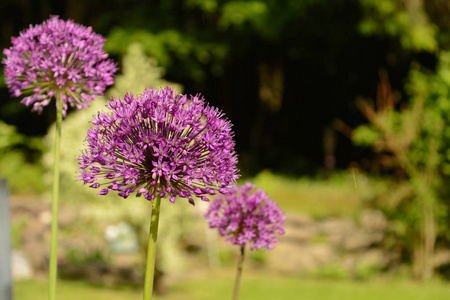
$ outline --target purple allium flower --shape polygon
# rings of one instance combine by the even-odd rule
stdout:
[[[106,39],[92,31],[92,27],[84,27],[73,22],[61,20],[56,16],[52,16],[49,20],[21,32],[19,36],[11,39],[13,46],[3,51],[6,56],[3,60],[6,83],[12,95],[17,97],[23,94],[28,95],[20,102],[28,106],[33,105],[32,111],[41,111],[57,93],[60,93],[63,100],[63,114],[65,115],[69,104],[80,109],[88,106],[90,100],[94,100],[96,95],[102,95],[105,88],[113,83],[113,77],[116,70],[116,64],[110,60],[105,59],[109,56],[103,50],[103,45]]]
[[[284,228],[283,223],[285,216],[276,203],[267,196],[264,191],[260,189],[256,189],[252,183],[248,182],[241,187],[233,187],[228,194],[219,196],[211,203],[205,216],[211,228],[218,228],[219,234],[236,245],[244,246],[249,243],[251,251],[263,247],[269,250],[274,247],[274,243],[279,242],[275,234],[284,234]]]
[[[92,123],[93,127],[88,130],[86,140],[87,148],[78,159],[80,164],[80,178],[92,188],[101,188],[98,194],[105,195],[111,190],[118,191],[118,195],[125,198],[134,192],[138,196],[143,194],[146,199],[151,200],[158,194],[162,197],[168,196],[171,202],[175,202],[175,196],[186,198],[194,205],[193,196],[208,202],[208,195],[227,192],[229,185],[234,183],[238,177],[237,158],[234,148],[233,134],[231,124],[218,109],[205,105],[204,97],[180,95],[167,87],[159,90],[148,89],[139,95],[127,94],[121,99],[110,98],[107,105],[111,113],[99,112]]]

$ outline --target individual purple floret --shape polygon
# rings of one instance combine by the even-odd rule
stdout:
[[[176,93],[173,89],[167,87],[163,89],[148,89],[139,95],[127,94],[121,99],[110,98],[106,107],[112,111],[109,113],[99,112],[91,123],[93,127],[88,130],[86,140],[87,148],[78,159],[80,164],[80,178],[92,188],[100,188],[99,195],[104,195],[116,190],[119,196],[126,198],[131,194],[142,195],[149,200],[154,199],[157,194],[162,197],[168,196],[171,202],[175,202],[176,196],[189,199],[190,204],[194,204],[194,196],[208,202],[208,195],[215,195],[217,191],[221,193],[227,192],[229,185],[234,183],[238,177],[237,158],[234,148],[232,125],[218,109],[206,105],[204,98],[199,95],[187,97]]]
[[[263,247],[269,250],[274,247],[274,243],[278,242],[276,234],[280,235],[284,234],[284,227],[282,223],[286,218],[275,202],[270,199],[263,190],[255,188],[252,183],[248,182],[239,188],[235,186],[228,194],[219,196],[211,203],[205,216],[211,228],[218,228],[219,234],[236,245],[244,246],[249,243],[251,251]]]
[[[103,45],[106,39],[92,31],[92,27],[84,27],[73,22],[61,20],[56,16],[52,16],[49,20],[21,32],[19,36],[11,39],[13,46],[2,51],[7,56],[3,60],[6,83],[14,97],[26,95],[21,102],[28,106],[33,106],[32,111],[41,112],[44,106],[48,105],[52,98],[59,93],[63,100],[63,114],[65,115],[69,104],[80,109],[88,106],[90,101],[95,99],[95,95],[102,95],[107,86],[113,84],[113,77],[117,69],[115,63],[111,60],[106,60],[108,56],[103,50]]]

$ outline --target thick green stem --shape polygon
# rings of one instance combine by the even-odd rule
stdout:
[[[58,220],[58,207],[59,185],[59,167],[60,145],[61,134],[62,112],[62,99],[59,93],[56,96],[56,123],[54,157],[53,182],[52,193],[52,212],[51,235],[50,261],[49,264],[49,300],[54,300],[56,292],[57,270],[57,242]]]
[[[234,290],[233,296],[233,300],[237,300],[238,299],[238,295],[243,268],[244,257],[245,253],[245,246],[241,246],[240,251],[240,255],[238,259],[238,264],[236,274]]]
[[[143,300],[150,300],[152,297],[154,278],[156,250],[156,245],[159,219],[161,198],[158,194],[156,196],[152,204],[152,210],[150,227],[149,234],[149,239],[147,253],[146,269],[145,274],[144,295]]]

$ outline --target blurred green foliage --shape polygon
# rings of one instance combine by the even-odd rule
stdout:
[[[163,79],[165,71],[163,68],[157,66],[157,62],[156,59],[147,56],[144,52],[142,44],[135,43],[129,45],[127,52],[122,61],[122,74],[118,74],[115,78],[114,85],[107,93],[107,97],[123,97],[124,93],[141,94],[147,87],[159,88],[169,86],[175,89],[180,93],[183,93],[183,88],[180,84],[176,84]]]
[[[20,249],[23,243],[23,236],[24,230],[29,226],[28,221],[30,221],[26,218],[21,218],[19,219],[15,219],[13,223],[12,222],[11,235],[11,247],[14,249]]]
[[[13,193],[31,193],[40,192],[45,189],[41,180],[44,171],[39,161],[40,155],[45,148],[42,139],[34,137],[28,137],[22,134],[18,133],[15,127],[7,124],[0,120],[0,177],[7,179],[10,188]]]
[[[175,30],[166,30],[156,33],[143,30],[138,30],[123,28],[117,28],[112,30],[105,45],[105,50],[111,53],[116,53],[123,54],[127,53],[129,46],[136,43],[141,44],[146,54],[156,59],[163,67],[172,67],[175,59],[183,61],[179,71],[185,76],[194,80],[200,81],[205,80],[206,74],[203,69],[203,64],[210,64],[217,75],[221,74],[223,61],[226,53],[226,45],[205,41],[199,40],[192,36],[186,35],[179,31]]]
[[[68,250],[65,258],[67,259],[68,263],[80,266],[81,265],[86,265],[100,263],[107,263],[109,258],[105,257],[105,252],[101,249],[91,249],[87,250],[78,248],[73,248]]]
[[[437,37],[438,31],[438,27],[432,23],[424,8],[423,1],[376,0],[359,0],[365,14],[363,19],[359,26],[362,33],[370,35],[374,34],[381,35],[386,35],[399,38],[402,46],[406,49],[417,51],[435,51],[438,47]]]
[[[322,267],[321,267],[314,271],[313,276],[324,279],[341,280],[348,279],[350,274],[347,273],[349,272],[342,267],[337,265],[326,265]]]
[[[258,250],[250,251],[249,255],[249,260],[258,266],[264,266],[267,260],[267,250],[263,249],[256,249]]]
[[[243,27],[247,23],[257,31],[262,32],[268,29],[265,23],[271,13],[267,4],[261,1],[233,1],[225,4],[222,8],[222,14],[220,20],[218,24],[220,27],[227,28],[233,26],[239,29]]]
[[[382,270],[379,268],[375,266],[371,265],[358,264],[355,268],[355,274],[353,274],[354,278],[358,280],[368,281],[374,278],[380,274]]]
[[[442,52],[436,73],[432,73],[421,66],[415,66],[411,71],[406,87],[409,98],[409,102],[400,109],[396,109],[394,98],[386,79],[380,82],[379,95],[376,108],[367,102],[360,101],[361,110],[370,123],[359,127],[353,132],[353,140],[357,145],[370,146],[377,152],[385,156],[384,168],[396,170],[396,180],[407,190],[395,201],[395,206],[384,206],[392,218],[404,222],[406,230],[402,236],[401,244],[411,251],[411,255],[414,259],[417,276],[428,277],[433,273],[432,263],[435,244],[437,239],[446,238],[447,215],[449,211],[448,202],[444,199],[450,195],[440,193],[449,180],[450,161],[448,151],[450,144],[450,83],[449,79],[450,65],[449,52]]]
[[[394,39],[404,53],[408,52],[425,53],[434,56],[435,64],[429,60],[416,61],[411,64],[403,91],[404,99],[400,100],[392,90],[386,73],[382,73],[378,87],[376,106],[364,100],[359,100],[358,105],[370,124],[357,127],[351,135],[355,145],[370,146],[378,155],[378,167],[389,173],[383,173],[392,178],[392,193],[379,203],[393,222],[391,227],[393,236],[386,240],[393,247],[399,247],[409,253],[405,256],[413,261],[413,273],[418,278],[427,278],[433,275],[435,266],[434,261],[435,248],[446,247],[450,241],[447,233],[448,223],[447,219],[450,209],[448,199],[450,195],[446,187],[449,181],[450,167],[449,153],[450,141],[449,119],[450,103],[450,53],[448,12],[450,8],[450,2],[437,0],[424,1],[372,0],[360,0],[364,15],[359,27],[363,34],[383,36]]]
[[[3,47],[10,46],[10,38],[29,25],[41,22],[52,13],[92,27],[96,31],[107,37],[106,49],[114,59],[124,62],[130,45],[141,43],[143,53],[155,59],[166,72],[165,78],[182,84],[187,93],[203,93],[211,104],[224,110],[235,126],[237,146],[240,153],[242,170],[251,176],[266,168],[298,175],[315,173],[323,164],[322,130],[331,124],[334,118],[351,119],[354,125],[362,123],[352,102],[357,95],[372,96],[377,71],[381,67],[389,69],[400,93],[404,93],[402,85],[411,62],[417,59],[425,60],[430,69],[443,44],[450,42],[449,7],[447,0],[411,1],[389,0],[288,0],[284,1],[268,0],[241,1],[237,0],[169,0],[161,2],[135,1],[128,3],[121,0],[102,1],[98,0],[61,1],[36,0],[32,3],[8,1],[6,11],[12,11],[6,18],[0,18],[2,26]],[[42,135],[53,118],[53,112],[43,111],[45,122],[39,123],[30,120],[27,109],[20,105],[14,107],[9,100],[2,102],[0,115],[11,124],[20,125],[20,132],[38,130]],[[336,142],[337,166],[344,169],[353,158],[362,155],[346,141]],[[290,128],[298,137],[308,141],[297,148],[291,140]],[[281,79],[277,89],[273,83],[276,74]],[[268,103],[274,99],[278,102],[275,111]],[[1,89],[5,98],[9,95],[5,89]],[[267,94],[280,96],[264,99]]]

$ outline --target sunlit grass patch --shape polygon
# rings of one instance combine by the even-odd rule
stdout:
[[[450,294],[450,284],[439,281],[417,283],[410,281],[383,278],[371,281],[319,280],[303,279],[299,277],[287,277],[269,273],[253,273],[244,271],[240,294],[240,299],[254,299],[263,300],[284,299],[337,300],[343,299],[352,300],[413,300],[447,299]],[[180,281],[169,283],[169,293],[164,296],[155,296],[154,299],[179,300],[226,300],[231,299],[234,280],[234,269],[219,272],[207,271],[200,274],[191,273]],[[92,285],[88,283],[60,280],[57,289],[57,298],[67,300],[120,300],[139,299],[143,296],[140,288],[125,287],[119,288]],[[19,281],[14,283],[14,300],[25,300],[46,299],[47,285],[44,280],[32,280],[30,281]]]
[[[382,183],[368,178],[362,174],[358,173],[346,172],[334,175],[327,179],[310,178],[304,177],[296,179],[273,174],[268,171],[263,171],[251,180],[254,182],[257,187],[264,189],[271,198],[279,203],[282,208],[288,212],[294,212],[307,214],[315,218],[322,218],[332,216],[336,216],[355,215],[363,209],[369,199],[375,196],[378,191],[382,188]]]
[[[57,285],[56,298],[58,299],[71,300],[77,300],[81,299],[86,300],[113,300],[136,299],[141,298],[143,293],[139,290],[128,288],[120,288],[120,289],[94,285],[86,282],[78,281],[71,281],[59,280]],[[14,300],[28,300],[47,299],[48,287],[47,282],[43,280],[28,280],[24,281],[20,281],[14,282]]]

